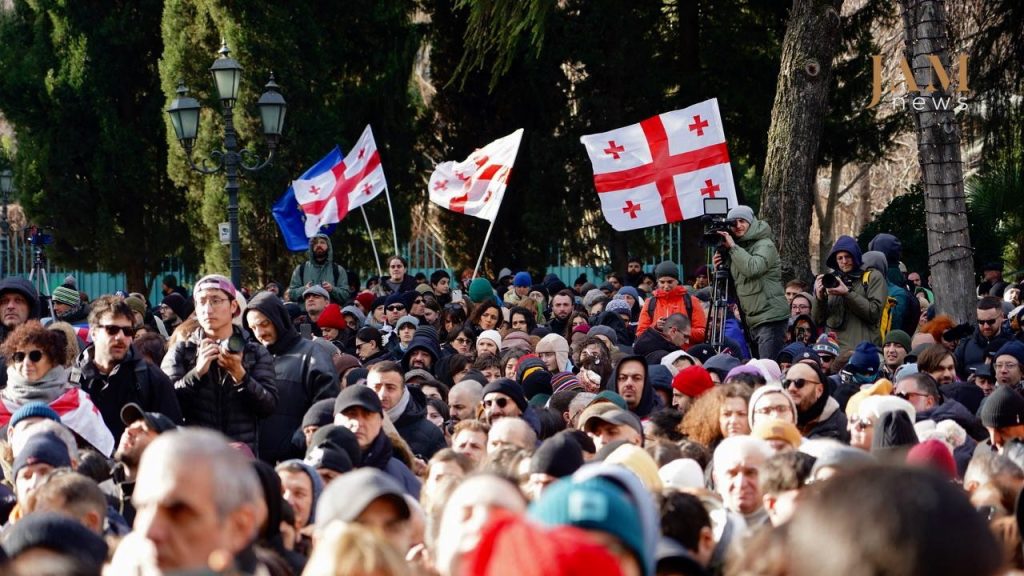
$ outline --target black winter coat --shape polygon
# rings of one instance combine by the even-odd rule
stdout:
[[[148,363],[138,355],[132,345],[126,357],[107,375],[100,373],[93,362],[94,346],[89,346],[78,357],[71,379],[78,382],[79,386],[88,393],[102,415],[104,422],[115,438],[119,439],[125,428],[120,415],[122,408],[129,403],[137,403],[145,412],[159,412],[179,425],[182,421],[182,412],[173,386],[167,375],[156,366]]]
[[[278,400],[278,392],[273,358],[267,349],[258,343],[248,342],[245,347],[242,361],[246,374],[241,383],[235,383],[232,377],[214,361],[204,376],[198,376],[195,371],[199,345],[205,332],[200,327],[185,340],[179,342],[165,355],[161,368],[172,381],[180,403],[185,424],[202,426],[218,430],[233,440],[246,443],[255,454],[259,454],[258,439],[258,421],[273,414]],[[234,333],[242,337],[242,331],[235,326]]]
[[[410,397],[405,410],[394,423],[396,429],[401,437],[407,442],[414,455],[428,462],[435,452],[446,447],[446,443],[442,430],[426,419],[426,399],[422,391],[418,387],[408,386]]]

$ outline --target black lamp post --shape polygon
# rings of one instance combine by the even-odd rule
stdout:
[[[2,194],[2,213],[0,213],[0,233],[2,233],[2,243],[0,243],[0,273],[0,278],[8,276],[7,264],[9,257],[9,238],[10,226],[8,218],[8,204],[10,195],[14,190],[14,176],[12,170],[6,168],[0,171],[0,194]]]
[[[271,162],[282,132],[286,109],[286,103],[272,74],[258,103],[265,138],[270,151],[265,161],[261,161],[246,149],[239,150],[237,135],[233,122],[233,108],[238,96],[242,68],[236,60],[229,57],[229,51],[225,42],[219,51],[220,57],[216,59],[210,69],[221,101],[221,112],[224,122],[223,149],[211,152],[210,156],[215,164],[209,166],[205,160],[198,166],[192,159],[192,151],[198,132],[201,108],[198,102],[187,95],[188,89],[180,82],[176,97],[167,111],[177,138],[184,148],[191,168],[203,174],[212,174],[224,171],[227,181],[225,187],[228,197],[228,217],[230,228],[230,259],[231,279],[236,288],[241,288],[241,270],[238,222],[238,186],[239,169],[254,173],[261,170]]]

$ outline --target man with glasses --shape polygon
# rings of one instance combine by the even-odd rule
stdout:
[[[125,428],[121,415],[123,407],[130,403],[138,404],[146,412],[161,413],[177,423],[181,423],[182,413],[171,381],[158,367],[146,362],[133,346],[134,318],[132,310],[121,298],[114,296],[102,296],[93,303],[88,319],[91,343],[78,357],[71,378],[88,393],[99,410],[107,427],[115,438],[120,438]]]
[[[930,374],[923,372],[919,372],[902,377],[896,384],[893,392],[895,396],[902,398],[911,403],[916,411],[916,421],[931,420],[937,423],[947,420],[952,420],[965,430],[973,439],[982,440],[987,437],[984,427],[978,418],[962,404],[951,397],[944,397],[939,388],[939,382]]]
[[[992,367],[994,371],[997,385],[1010,387],[1019,393],[1023,390],[1022,381],[1024,377],[1024,370],[1022,366],[1024,362],[1024,344],[1017,341],[1012,341],[1005,344],[995,353]]]
[[[996,350],[1010,339],[1008,331],[1004,329],[1004,318],[1001,299],[993,296],[987,296],[978,301],[976,312],[978,325],[971,336],[960,341],[954,353],[956,362],[958,376],[962,380],[966,380],[970,373],[971,368],[985,363],[986,350]]]
[[[481,404],[483,408],[481,419],[486,423],[491,425],[500,418],[507,417],[522,417],[527,410],[527,402],[518,384],[509,379],[501,378],[487,384],[483,389],[483,394]]]
[[[847,444],[849,440],[846,415],[839,409],[839,403],[827,393],[823,375],[818,367],[809,363],[799,362],[789,367],[782,384],[797,408],[797,427],[805,438],[831,438]]]
[[[387,297],[385,305],[385,321],[388,327],[396,327],[398,320],[407,314],[407,307],[405,303],[404,294],[394,293]]]
[[[633,345],[633,353],[645,356],[656,351],[662,351],[669,353],[688,348],[691,335],[691,328],[690,319],[683,314],[676,313],[668,316],[660,330],[656,327],[652,327],[637,338]]]
[[[165,356],[161,367],[174,384],[186,425],[212,427],[234,440],[248,445],[254,454],[259,454],[258,437],[260,421],[272,415],[279,400],[273,357],[265,347],[256,342],[246,341],[241,330],[231,322],[240,312],[234,285],[225,276],[209,275],[196,282],[194,296],[199,327],[176,344]]]

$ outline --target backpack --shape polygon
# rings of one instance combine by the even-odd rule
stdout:
[[[879,330],[883,342],[889,331],[892,329],[893,312],[898,301],[892,296],[888,296],[882,309],[882,313],[879,324]],[[862,284],[866,292],[868,288],[868,282],[870,271],[864,271],[862,275]],[[887,292],[888,290],[888,283],[886,280]]]
[[[332,263],[333,280],[332,285],[335,286],[339,286],[339,278],[341,267],[338,263]],[[309,262],[305,262],[299,265],[300,269],[300,283],[303,287],[307,283],[305,275],[306,271],[306,265]],[[346,275],[346,286],[348,281],[347,276]]]

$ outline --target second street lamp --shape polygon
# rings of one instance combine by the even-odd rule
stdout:
[[[190,166],[193,170],[205,174],[213,174],[223,171],[226,178],[225,190],[228,196],[228,218],[230,229],[230,261],[231,279],[236,288],[241,289],[240,243],[238,225],[238,209],[239,171],[256,172],[266,167],[272,160],[283,129],[286,107],[286,103],[272,74],[258,103],[264,136],[269,150],[266,160],[262,161],[247,149],[239,149],[237,135],[233,120],[233,109],[239,94],[242,68],[236,60],[230,57],[226,42],[219,51],[220,57],[216,59],[210,69],[221,103],[221,113],[224,124],[222,149],[211,151],[212,166],[204,160],[199,166],[192,160],[192,152],[198,134],[201,108],[197,100],[188,96],[188,89],[180,82],[176,97],[167,111],[177,138],[183,147]]]

